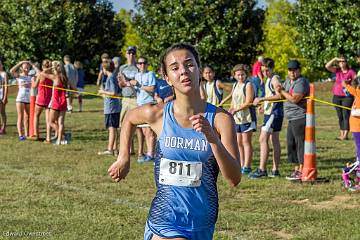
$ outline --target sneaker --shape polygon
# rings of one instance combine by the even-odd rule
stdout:
[[[144,157],[144,162],[154,161],[155,158],[151,156],[146,154]]]
[[[66,145],[70,143],[66,140],[63,140],[59,143],[62,145]]]
[[[64,139],[69,143],[71,140],[71,136],[72,138],[71,134],[72,136],[71,132],[68,132],[64,134]]]
[[[0,135],[6,134],[5,128],[0,128]]]
[[[272,170],[271,174],[268,176],[274,178],[276,177],[280,177],[280,173],[279,170]]]
[[[109,150],[106,149],[106,150],[99,152],[98,151],[98,155],[113,155],[113,151]]]
[[[299,171],[295,170],[292,174],[291,172],[291,175],[286,177],[287,180],[296,181],[301,180],[302,176],[302,173]]]
[[[58,137],[56,136],[52,136],[50,141],[56,141]]]
[[[117,157],[119,155],[119,151],[117,150],[113,150],[113,155]]]
[[[254,171],[255,172],[249,173],[249,178],[254,179],[255,179],[263,177],[267,177],[268,175],[266,170],[262,170],[258,168]]]
[[[26,140],[26,136],[20,136],[18,137],[19,141],[25,141]]]
[[[137,161],[138,163],[142,163],[146,161],[144,161],[145,156],[143,155],[139,155]]]
[[[251,173],[252,169],[249,167],[242,167],[241,169],[241,173],[245,175],[247,175]]]

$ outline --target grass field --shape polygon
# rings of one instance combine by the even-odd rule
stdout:
[[[107,141],[107,133],[103,125],[102,98],[88,97],[84,100],[84,112],[80,113],[67,114],[65,125],[67,130],[72,132],[72,141],[71,145],[55,146],[33,141],[18,142],[16,128],[15,97],[12,93],[7,107],[8,123],[7,135],[0,136],[0,239],[29,239],[33,238],[58,239],[142,239],[148,209],[155,192],[152,164],[138,164],[134,156],[129,176],[122,183],[114,183],[106,172],[115,157],[98,157],[97,152],[105,148]],[[243,177],[241,184],[236,188],[229,187],[220,175],[218,182],[220,209],[214,239],[360,239],[360,223],[359,216],[360,194],[350,193],[341,188],[341,169],[347,161],[355,161],[355,147],[353,141],[336,141],[338,130],[336,114],[334,108],[321,104],[316,104],[316,135],[318,175],[329,179],[329,183],[319,184],[299,184],[288,182],[285,178],[253,180]],[[281,132],[282,149],[281,162],[281,172],[283,176],[289,174],[292,168],[286,161],[285,137],[286,129]],[[331,100],[329,85],[317,85],[315,89],[318,99]],[[254,148],[254,166],[257,166],[259,157],[258,131],[253,138]],[[91,86],[85,90],[95,93],[95,87]]]

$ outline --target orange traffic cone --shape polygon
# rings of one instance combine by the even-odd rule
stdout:
[[[35,105],[37,92],[35,86],[34,87],[35,83],[33,79],[30,93],[30,105],[29,122],[29,136],[32,137],[33,137],[35,133],[34,124],[34,123]]]
[[[316,158],[315,132],[315,121],[314,106],[314,102],[312,98],[314,97],[314,85],[310,83],[310,98],[307,99],[306,122],[305,135],[304,158],[304,164],[302,174],[302,181],[304,182],[315,181],[317,177]]]

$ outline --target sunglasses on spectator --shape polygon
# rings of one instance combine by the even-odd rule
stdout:
[[[147,62],[139,62],[136,64],[143,65],[147,64]]]

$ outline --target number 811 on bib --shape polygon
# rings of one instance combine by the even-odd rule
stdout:
[[[175,186],[194,187],[198,187],[201,185],[202,167],[202,162],[183,161],[166,159],[167,158],[161,158],[160,163],[159,183],[162,184]]]

